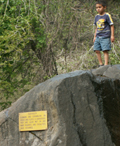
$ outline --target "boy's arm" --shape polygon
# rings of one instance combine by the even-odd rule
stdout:
[[[93,42],[95,42],[96,38],[97,27],[96,27],[94,35]]]
[[[111,42],[114,42],[114,25],[111,25]]]

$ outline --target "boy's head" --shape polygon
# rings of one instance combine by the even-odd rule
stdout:
[[[96,4],[96,10],[100,15],[104,15],[106,7],[106,3],[103,1],[97,1]]]
[[[102,1],[97,1],[96,4],[100,4],[104,7],[108,6],[107,5],[106,2],[101,0]]]

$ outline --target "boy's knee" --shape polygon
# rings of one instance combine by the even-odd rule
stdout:
[[[100,51],[96,50],[95,51],[96,53],[100,53]]]
[[[106,51],[103,51],[103,53],[108,53],[108,50],[104,50]]]

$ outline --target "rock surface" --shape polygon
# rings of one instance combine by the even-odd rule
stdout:
[[[93,70],[92,72],[94,75],[98,75],[105,76],[109,78],[116,79],[120,79],[120,65],[116,65],[112,66],[108,65],[107,66],[103,66],[98,68],[98,69]]]
[[[0,146],[120,146],[120,79],[120,65],[113,66],[107,66],[101,67],[95,70],[87,71],[77,71],[66,74],[59,75],[40,84],[36,86],[19,99],[9,108],[1,112],[0,113]],[[48,114],[48,129],[44,131],[37,131],[19,132],[19,124],[18,119],[19,113],[23,112],[38,111],[42,110],[47,110]]]

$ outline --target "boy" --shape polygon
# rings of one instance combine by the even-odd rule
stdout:
[[[109,58],[108,51],[111,50],[111,42],[114,42],[114,30],[113,21],[110,14],[105,12],[106,9],[106,5],[104,1],[99,1],[97,2],[96,3],[96,10],[98,13],[99,14],[95,16],[95,20],[94,25],[96,25],[96,27],[93,41],[94,43],[94,51],[96,52],[99,63],[99,67],[102,66],[103,66],[102,59],[101,60],[101,55],[100,51],[103,51],[104,55],[104,59],[105,61],[104,65],[108,65],[108,62]]]

